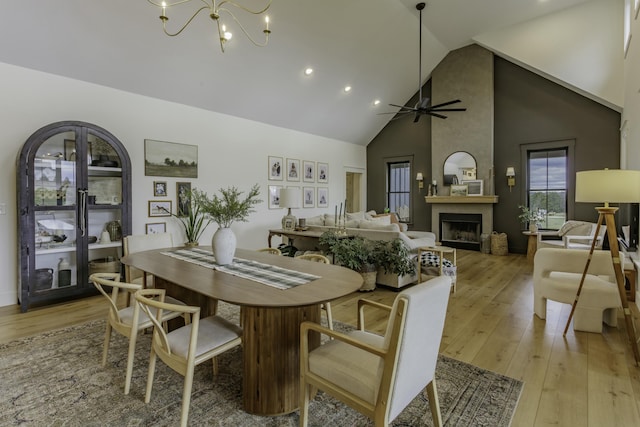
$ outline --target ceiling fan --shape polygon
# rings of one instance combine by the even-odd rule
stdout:
[[[428,115],[444,119],[448,118],[440,112],[462,111],[466,111],[466,108],[442,108],[454,104],[462,102],[458,99],[434,105],[430,105],[430,98],[423,98],[422,93],[422,85],[421,81],[422,77],[422,11],[425,7],[425,2],[421,2],[416,4],[416,8],[419,12],[419,94],[419,100],[413,107],[409,106],[403,106],[395,104],[388,104],[391,106],[400,108],[400,111],[396,113],[381,113],[384,114],[398,114],[393,120],[404,117],[410,114],[414,114],[415,116],[413,122],[418,122],[421,115]]]

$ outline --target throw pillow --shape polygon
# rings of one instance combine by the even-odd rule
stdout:
[[[324,226],[325,224],[325,219],[324,215],[319,215],[317,216],[311,217],[306,219],[306,225],[313,226]]]
[[[388,215],[381,215],[379,216],[375,216],[368,220],[369,221],[377,222],[386,225],[391,224],[391,217]]]
[[[436,253],[427,251],[422,253],[421,257],[420,264],[425,267],[440,267],[440,257]],[[447,259],[443,259],[443,267],[454,267],[451,261]]]
[[[347,215],[347,220],[355,220],[360,221],[365,219],[365,212],[363,211],[358,211],[360,212],[349,213],[345,214]]]
[[[384,231],[392,231],[399,232],[400,230],[397,224],[387,224],[381,223],[377,221],[370,221],[364,220],[360,222],[359,229],[370,229]]]

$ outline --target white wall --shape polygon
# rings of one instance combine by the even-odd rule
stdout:
[[[266,247],[269,228],[278,228],[285,211],[267,209],[268,185],[303,186],[303,182],[295,183],[267,181],[267,156],[276,156],[329,163],[329,184],[304,184],[304,186],[329,187],[329,211],[333,212],[333,205],[345,198],[345,166],[366,169],[366,147],[325,138],[120,91],[88,83],[0,63],[0,142],[4,155],[0,157],[0,203],[5,203],[7,214],[0,216],[0,269],[0,307],[17,303],[18,266],[17,259],[16,158],[23,144],[31,134],[44,125],[63,120],[81,120],[98,125],[113,133],[125,146],[131,158],[133,190],[133,233],[144,233],[146,223],[158,221],[147,216],[147,201],[153,198],[153,180],[168,181],[169,199],[176,205],[175,181],[192,181],[192,186],[212,194],[222,187],[234,185],[245,191],[258,182],[263,202],[250,217],[250,222],[233,224],[239,247],[250,248]],[[150,139],[198,145],[199,166],[197,179],[190,180],[173,178],[149,177],[144,175],[144,139]],[[174,218],[164,218],[177,243],[183,240],[180,227]],[[293,214],[299,217],[308,217],[325,211],[316,208],[294,210]],[[207,245],[216,227],[211,225],[200,241]]]
[[[622,48],[623,28],[623,0],[594,0],[565,9],[565,10],[474,37],[474,41],[497,54],[547,78],[606,105],[617,111],[621,110],[623,98],[623,52]]]

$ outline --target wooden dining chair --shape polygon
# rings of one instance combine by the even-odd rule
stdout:
[[[376,426],[388,426],[415,397],[426,388],[434,426],[442,425],[435,380],[435,371],[445,319],[451,284],[449,276],[440,276],[412,287],[398,294],[392,307],[371,301],[363,300],[358,301],[358,329],[347,334],[330,330],[313,322],[303,322],[301,326],[300,365],[300,427],[307,427],[309,405],[312,389],[318,388],[372,419]],[[378,307],[390,313],[385,335],[381,336],[365,331],[364,320],[364,306]],[[309,331],[316,331],[334,338],[314,350],[309,349]]]
[[[195,366],[212,359],[214,377],[218,374],[216,356],[242,343],[242,329],[223,318],[215,315],[200,319],[200,307],[175,305],[162,302],[163,289],[144,289],[135,292],[135,298],[144,313],[150,317],[153,324],[153,334],[145,399],[145,403],[149,403],[152,389],[157,356],[168,366],[175,371],[185,377],[184,382],[180,426],[187,426],[194,370]],[[166,311],[190,314],[192,320],[190,324],[170,332],[166,332],[162,325],[163,316]],[[159,300],[153,299],[159,297]]]
[[[297,259],[308,260],[308,261],[324,263],[325,264],[331,264],[330,260],[326,256],[319,254],[305,254],[294,257]],[[332,310],[330,302],[326,302],[321,305],[321,309],[325,310],[328,325],[331,330],[334,330],[333,323]]]
[[[155,234],[150,234],[130,235],[123,238],[123,253],[125,256],[133,253],[150,250],[173,247],[173,239],[171,233],[157,233]],[[136,268],[125,265],[125,281],[129,283],[143,284],[143,272]],[[148,274],[146,287],[154,287],[153,279],[153,275]]]
[[[259,252],[263,252],[272,254],[277,255],[281,255],[281,251],[277,248],[263,248],[256,250]]]
[[[129,394],[133,368],[136,342],[138,332],[152,326],[152,322],[147,315],[139,312],[139,308],[136,303],[128,304],[133,298],[127,298],[127,306],[123,308],[118,308],[118,299],[121,292],[133,293],[143,288],[141,284],[120,282],[120,273],[94,273],[89,278],[96,288],[109,302],[109,311],[107,317],[102,362],[102,366],[106,367],[111,336],[113,330],[123,335],[129,339],[124,395]],[[162,315],[162,323],[181,316],[185,317],[185,323],[189,323],[190,317],[174,311],[165,311]],[[176,305],[185,305],[181,301],[167,296],[166,300]],[[105,287],[111,288],[110,294]]]

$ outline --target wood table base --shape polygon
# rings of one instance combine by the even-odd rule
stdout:
[[[243,407],[248,413],[260,415],[279,415],[293,412],[298,408],[299,396],[299,359],[300,325],[303,321],[312,321],[320,324],[320,305],[302,307],[274,308],[244,306],[242,312],[244,364],[243,391]],[[310,338],[310,348],[315,348],[320,345],[320,336],[315,332]]]

